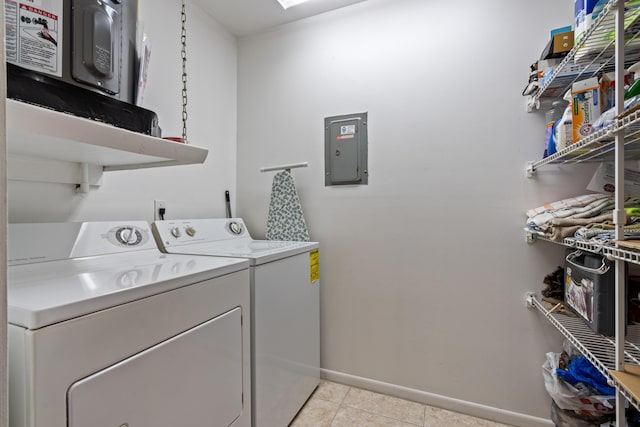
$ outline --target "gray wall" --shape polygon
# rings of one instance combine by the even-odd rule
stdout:
[[[372,0],[239,40],[238,157],[238,211],[257,238],[265,233],[272,173],[259,173],[259,167],[306,161],[311,166],[293,171],[312,239],[321,242],[321,283],[322,367],[336,378],[383,382],[415,390],[413,397],[431,401],[442,400],[430,394],[547,419],[550,402],[542,384],[541,368],[545,352],[561,350],[561,338],[538,313],[524,308],[525,291],[542,289],[542,278],[562,262],[562,248],[551,244],[526,245],[524,235],[525,210],[545,202],[584,192],[592,168],[565,167],[544,169],[536,180],[525,179],[525,161],[541,159],[543,148],[543,114],[526,114],[522,94],[529,67],[542,50],[551,30],[571,22],[572,2],[507,0],[473,1]],[[360,112],[369,112],[369,186],[324,187],[323,117]]]

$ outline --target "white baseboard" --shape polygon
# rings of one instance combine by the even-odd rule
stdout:
[[[327,380],[384,394],[433,406],[468,415],[518,427],[548,427],[554,425],[550,420],[527,415],[469,402],[435,394],[392,384],[321,368],[321,377]]]

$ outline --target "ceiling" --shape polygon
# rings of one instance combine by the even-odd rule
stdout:
[[[205,10],[232,33],[239,37],[258,33],[275,26],[320,14],[332,10],[366,0],[311,0],[306,3],[284,10],[276,0],[191,0]]]

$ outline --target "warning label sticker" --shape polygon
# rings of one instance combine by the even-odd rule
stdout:
[[[6,55],[7,61],[25,68],[57,76],[62,76],[62,46],[61,42],[62,30],[62,14],[63,0],[29,0],[29,4],[5,0]]]
[[[337,140],[352,139],[356,136],[352,134],[350,135],[340,135],[336,137]]]
[[[356,133],[356,126],[354,125],[343,125],[345,126],[341,126],[341,135],[352,135]]]
[[[319,257],[319,250],[311,250],[309,257],[310,257],[310,283],[313,283],[319,280],[320,276]]]

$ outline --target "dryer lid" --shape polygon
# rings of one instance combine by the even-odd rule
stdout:
[[[8,319],[10,323],[32,329],[37,328],[111,307],[248,268],[249,262],[240,259],[171,255],[163,254],[156,248],[148,224],[144,222],[124,223],[93,223],[23,224],[9,226],[9,251],[10,265],[8,269]]]
[[[8,323],[34,329],[182,287],[249,268],[248,261],[240,259],[161,254],[156,250],[145,250],[132,254],[116,254],[41,263],[13,266],[8,268]]]

